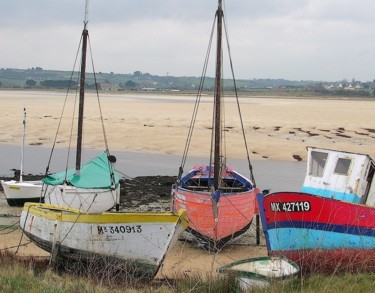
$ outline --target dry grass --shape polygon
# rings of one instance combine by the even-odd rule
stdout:
[[[100,269],[96,275],[92,267],[87,267],[86,270],[78,269],[74,272],[71,267],[60,267],[54,270],[45,259],[41,261],[32,258],[20,259],[9,253],[0,252],[0,292],[43,292],[47,293],[52,292],[57,293],[62,292],[67,293],[74,292],[90,292],[105,293],[109,292],[113,293],[122,292],[173,292],[167,285],[159,283],[153,284],[140,284],[130,283],[125,276],[119,277],[118,272],[114,274],[107,270],[104,274]]]
[[[122,292],[206,292],[219,293],[240,292],[240,288],[235,279],[231,276],[217,277],[196,275],[187,277],[181,276],[173,280],[155,280],[147,284],[131,284],[124,278],[116,277],[112,279],[107,271],[106,279],[101,278],[91,272],[84,274],[72,271],[53,270],[48,266],[48,262],[30,258],[22,260],[8,253],[0,253],[0,292],[52,292],[56,293],[63,292],[93,292],[104,293],[109,292],[113,293]],[[332,293],[359,292],[368,293],[373,292],[375,285],[375,278],[374,274],[346,274],[327,276],[316,275],[305,279],[295,279],[284,282],[276,282],[265,288],[253,288],[250,292],[265,292],[274,293],[285,292]]]

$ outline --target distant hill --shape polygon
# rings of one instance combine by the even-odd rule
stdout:
[[[171,91],[196,92],[200,83],[200,77],[192,77],[184,76],[180,77],[152,75],[148,73],[143,73],[138,70],[131,74],[124,74],[106,73],[100,72],[95,74],[97,85],[100,90],[113,91]],[[343,87],[337,88],[331,84],[349,84],[345,81],[332,83],[312,81],[292,81],[281,79],[256,79],[246,80],[240,79],[236,81],[237,90],[242,93],[256,93],[258,94],[279,91],[293,92],[306,92],[318,94],[323,94],[336,93],[340,91],[349,96],[367,96],[372,94],[374,88],[373,83],[369,83],[363,84],[357,81],[354,86],[350,83],[355,90],[347,93],[343,91]],[[57,70],[45,70],[39,67],[28,69],[4,68],[0,68],[0,88],[24,88],[47,89],[65,89],[69,86],[75,88],[78,84],[78,72],[59,71]],[[214,84],[214,79],[206,76],[204,84],[204,90],[209,91],[213,90]],[[86,86],[95,88],[94,73],[87,73],[86,78]],[[233,80],[224,80],[224,91],[233,91],[234,85]],[[360,91],[359,89],[358,84],[360,84]]]

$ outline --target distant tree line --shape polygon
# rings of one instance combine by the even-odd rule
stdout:
[[[68,88],[69,86],[72,88],[76,88],[78,87],[78,83],[76,81],[64,80],[43,80],[45,81],[41,81],[40,84],[42,87],[53,88]]]
[[[124,74],[98,72],[95,76],[91,73],[86,73],[86,88],[95,88],[96,81],[99,89],[114,91],[119,90],[141,91],[146,90],[164,91],[173,90],[195,92],[200,85],[201,77],[187,76],[176,77],[168,74],[163,76],[154,75],[137,71],[132,72],[134,73]],[[333,88],[329,89],[327,86],[331,84],[342,84],[344,88],[349,82],[345,80],[335,82],[331,82],[275,79],[254,79],[236,79],[236,86],[238,91],[247,93],[280,92],[290,92],[294,93],[299,92],[303,94],[307,92],[317,95],[371,96],[374,94],[375,81],[361,82],[353,80],[349,83],[354,86],[359,84],[361,88],[356,88],[351,91]],[[78,88],[78,78],[72,78],[76,81],[70,81],[72,72],[67,71],[49,70],[45,70],[39,66],[27,69],[5,68],[0,68],[0,86],[4,88],[69,88]],[[203,86],[203,91],[213,91],[215,81],[213,77],[206,77]],[[225,91],[233,91],[234,82],[230,79],[225,79],[222,85]]]
[[[42,87],[49,88],[78,88],[78,82],[74,81],[66,80],[45,80],[40,82],[40,86]],[[90,89],[94,89],[96,88],[95,83],[91,84],[85,83],[85,88]],[[101,88],[99,82],[98,85],[97,83],[99,91]],[[36,82],[32,84],[35,86]],[[31,83],[30,81],[29,84]]]

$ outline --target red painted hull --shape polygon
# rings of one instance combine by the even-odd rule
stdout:
[[[242,234],[249,228],[256,210],[256,195],[259,191],[257,188],[251,191],[233,194],[222,195],[217,205],[218,209],[218,221],[215,221],[212,204],[211,194],[207,192],[195,192],[181,188],[174,189],[174,208],[178,210],[184,207],[187,211],[187,216],[189,220],[189,227],[193,233],[203,239],[205,238],[219,247],[234,238]]]
[[[333,250],[313,249],[308,250],[284,251],[271,251],[268,255],[275,256],[284,256],[293,261],[299,265],[303,274],[313,274],[317,273],[328,274],[343,272],[357,273],[364,272],[368,272],[375,273],[375,249],[369,249],[365,250],[359,249],[337,249]]]
[[[316,222],[333,225],[354,226],[362,227],[372,229],[375,227],[375,207],[371,207],[317,196],[305,193],[291,192],[277,192],[279,193],[270,194],[264,197],[263,206],[267,219],[267,225],[278,222],[293,221]],[[295,212],[287,211],[273,211],[271,208],[271,202],[276,203],[301,202],[309,202],[311,207],[309,211],[302,211],[304,206],[300,206],[301,211],[297,211],[297,207],[290,206],[290,209],[294,207]]]
[[[213,168],[205,165],[196,165],[189,173],[182,177],[178,186],[174,185],[172,188],[173,208],[177,211],[181,209],[186,209],[189,223],[189,228],[190,232],[197,237],[199,241],[210,249],[219,249],[229,241],[247,231],[253,219],[255,213],[258,212],[256,196],[259,192],[259,188],[254,188],[250,180],[238,173],[231,167],[223,166],[220,176],[221,180],[219,191],[212,193],[213,183]]]

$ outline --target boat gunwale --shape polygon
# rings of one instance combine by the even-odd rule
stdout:
[[[109,223],[118,224],[126,222],[127,223],[174,223],[178,224],[180,221],[183,225],[187,225],[186,209],[180,209],[177,213],[169,212],[161,212],[163,213],[155,212],[113,212],[91,213],[86,213],[74,208],[62,207],[56,205],[48,204],[27,202],[24,206],[23,211],[29,215],[37,216],[51,220],[57,220],[65,222],[84,223],[89,223],[93,224],[100,223]]]

